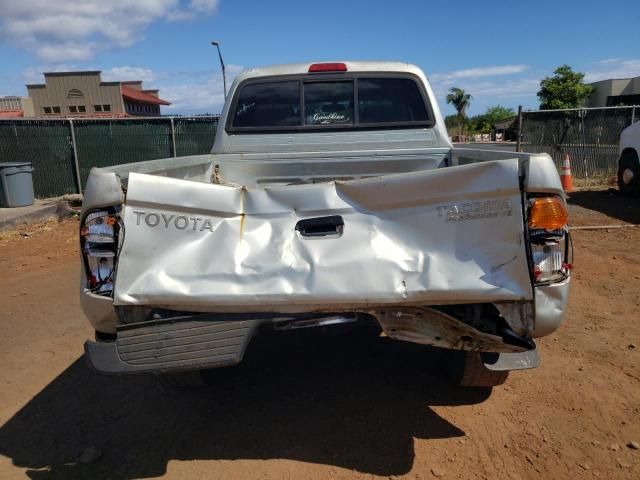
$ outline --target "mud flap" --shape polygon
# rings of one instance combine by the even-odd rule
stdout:
[[[493,371],[505,371],[529,369],[537,368],[540,362],[537,348],[535,349],[523,352],[505,353],[494,353],[484,352],[480,354],[486,368]]]

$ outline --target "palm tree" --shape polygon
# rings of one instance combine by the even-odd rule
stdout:
[[[468,94],[462,89],[456,87],[452,87],[449,91],[450,93],[447,95],[446,100],[447,103],[453,105],[457,112],[458,134],[458,138],[461,139],[462,123],[465,117],[465,110],[469,107],[472,96]]]

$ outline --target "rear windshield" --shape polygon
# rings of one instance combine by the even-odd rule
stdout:
[[[433,126],[433,122],[422,92],[416,80],[411,77],[374,77],[370,76],[352,77],[325,80],[307,76],[294,80],[260,81],[241,85],[234,101],[228,127],[228,131],[287,130],[345,129],[364,128]]]
[[[239,127],[300,126],[300,89],[298,81],[289,81],[287,82],[274,82],[250,84],[243,87],[236,106],[233,125]]]

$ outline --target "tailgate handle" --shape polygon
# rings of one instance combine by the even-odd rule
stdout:
[[[337,236],[342,234],[344,226],[343,218],[339,215],[335,215],[333,216],[318,217],[301,220],[297,222],[295,229],[303,237]]]

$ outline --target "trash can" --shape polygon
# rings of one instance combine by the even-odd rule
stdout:
[[[0,207],[18,207],[32,205],[34,202],[34,195],[32,173],[34,170],[30,162],[12,162],[8,163],[0,163]]]

